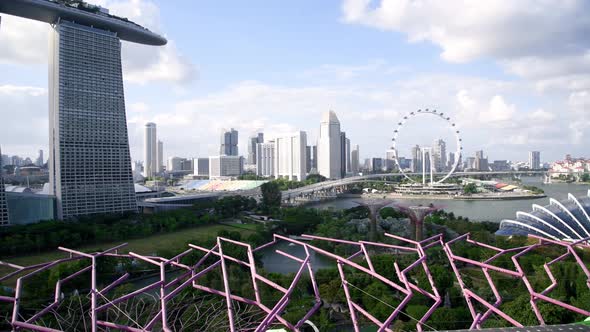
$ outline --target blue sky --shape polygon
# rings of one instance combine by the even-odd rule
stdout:
[[[294,1],[201,1],[98,0],[90,1],[110,8],[112,13],[127,17],[167,36],[170,42],[163,48],[123,44],[126,99],[132,158],[142,160],[142,127],[148,120],[158,123],[158,137],[164,141],[166,156],[198,157],[214,154],[218,143],[218,132],[225,127],[235,127],[240,131],[241,151],[245,152],[246,137],[260,128],[270,137],[295,130],[306,130],[310,141],[315,140],[322,112],[334,109],[353,144],[359,144],[362,158],[384,155],[396,124],[405,113],[421,108],[436,108],[450,115],[462,127],[466,155],[483,148],[491,159],[526,160],[528,150],[541,150],[544,161],[561,158],[566,152],[586,156],[590,130],[590,43],[587,36],[590,24],[578,14],[589,11],[589,2],[571,0],[553,3],[533,0],[476,2],[448,1],[360,0]],[[3,107],[0,140],[4,153],[35,156],[37,149],[47,147],[47,25],[3,15],[0,36],[0,102]],[[439,123],[424,120],[401,138],[408,144],[429,144],[437,137],[446,135]]]

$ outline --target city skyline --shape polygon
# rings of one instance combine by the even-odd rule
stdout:
[[[190,20],[206,48],[193,45],[193,37],[180,29],[182,12],[196,12],[205,17],[221,12],[221,5],[184,2],[176,7],[164,1],[127,1],[102,0],[90,2],[110,7],[112,13],[127,17],[155,31],[163,31],[172,42],[160,50],[123,43],[125,88],[132,160],[142,160],[143,125],[147,122],[155,122],[166,141],[167,155],[204,156],[216,154],[216,131],[229,125],[246,134],[260,128],[270,136],[298,130],[307,131],[310,142],[318,138],[318,129],[313,121],[329,108],[336,111],[350,136],[361,146],[361,159],[380,155],[388,146],[390,133],[401,114],[420,108],[436,108],[456,118],[463,133],[466,153],[484,148],[492,158],[526,160],[528,151],[541,150],[546,160],[561,159],[567,143],[572,145],[566,150],[573,155],[584,155],[583,143],[590,127],[586,110],[590,100],[590,87],[583,78],[589,68],[582,58],[588,48],[587,41],[574,32],[588,24],[575,19],[575,14],[587,9],[588,3],[574,2],[549,8],[543,7],[527,16],[520,13],[529,3],[516,4],[501,2],[489,10],[491,15],[503,15],[497,19],[467,20],[475,32],[494,30],[495,37],[475,38],[474,34],[460,35],[454,22],[433,15],[433,11],[408,5],[395,20],[375,1],[373,7],[358,1],[336,1],[310,7],[310,1],[286,5],[247,6],[240,4],[222,12],[235,24],[231,31],[215,25],[209,37],[200,32],[200,25],[211,24],[209,20]],[[46,49],[49,26],[3,14],[0,40],[4,46],[0,54],[0,68],[6,73],[0,81],[0,99],[8,112],[30,117],[32,121],[24,126],[18,117],[10,117],[1,139],[5,153],[30,156],[33,161],[39,146],[47,151],[47,115]],[[521,20],[531,23],[545,21],[539,40],[529,38],[516,28]],[[317,29],[303,28],[292,19],[281,22],[275,18],[292,11],[308,13],[309,24]],[[560,26],[553,16],[572,17],[572,30],[553,34]],[[448,31],[447,39],[423,32],[431,24],[438,24]],[[404,19],[423,17],[433,21],[422,27],[411,27]],[[441,8],[434,2],[430,7],[441,11],[470,12],[456,10],[457,2],[450,2]],[[345,33],[364,47],[353,47],[334,37]],[[261,26],[251,21],[252,17],[260,18],[262,26],[275,25],[278,31],[262,33]],[[247,40],[248,35],[259,35],[258,43],[232,45],[231,41]],[[276,38],[278,33],[290,36],[296,32],[302,36],[287,43]],[[556,50],[550,55],[542,51],[546,43]],[[193,124],[207,124],[203,130],[194,133]],[[523,37],[526,43],[509,43],[518,37]],[[301,57],[302,49],[318,50]],[[244,138],[238,149],[247,152]],[[466,49],[461,42],[472,43],[472,49]],[[370,20],[371,15],[380,16],[381,20]],[[212,42],[225,39],[231,42]]]

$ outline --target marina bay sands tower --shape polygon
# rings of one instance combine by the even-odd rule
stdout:
[[[92,214],[133,211],[137,209],[131,166],[121,63],[121,40],[150,45],[166,45],[166,39],[126,19],[110,15],[107,9],[75,0],[0,0],[0,12],[44,22],[51,24],[49,60],[49,151],[50,184],[57,198],[57,218],[66,219]]]

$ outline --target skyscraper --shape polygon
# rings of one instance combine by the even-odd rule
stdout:
[[[346,177],[347,171],[347,162],[348,164],[348,168],[350,167],[349,162],[350,142],[347,138],[345,132],[341,132],[340,135],[340,160],[341,176],[342,178]],[[348,152],[347,149],[347,140],[348,142]]]
[[[264,134],[260,132],[250,137],[248,143],[248,158],[247,160],[248,164],[252,165],[256,165],[257,163],[257,144],[259,143],[263,143],[264,141]]]
[[[238,131],[232,128],[228,131],[224,129],[221,134],[220,149],[220,155],[234,156],[238,156]]]
[[[476,155],[475,159],[474,168],[479,171],[488,171],[489,169],[488,159],[484,157],[484,153],[483,150],[479,150],[481,151],[476,151]]]
[[[256,155],[257,159],[256,166],[256,175],[261,176],[269,177],[275,175],[274,162],[275,164],[275,142],[276,141],[272,140],[267,142],[257,144],[257,150]]]
[[[456,160],[455,157],[455,153],[453,152],[449,152],[447,164],[447,169],[450,170],[451,170],[454,165]]]
[[[108,9],[87,4],[78,7],[55,1],[22,1],[3,1],[0,10],[5,13],[45,22],[51,24],[49,60],[49,149],[50,187],[57,199],[57,216],[61,219],[91,214],[133,211],[137,209],[131,166],[125,108],[121,61],[121,39],[148,45],[166,45],[166,39],[128,20],[109,14]]]
[[[411,169],[413,173],[421,173],[422,171],[423,158],[421,149],[419,145],[415,145],[417,146],[412,147],[411,152],[412,156],[411,165]]]
[[[275,177],[280,178],[286,178],[293,181],[304,181],[306,178],[306,157],[307,137],[306,132],[300,131],[289,135],[283,136],[275,138],[275,158],[274,162],[275,166]]]
[[[317,173],[317,162],[318,158],[317,149],[317,145],[308,145],[306,148],[306,169],[309,174],[314,169]]]
[[[395,170],[397,166],[395,162],[395,150],[386,150],[385,158],[383,161],[384,171],[389,172]]]
[[[351,152],[351,172],[356,175],[357,174],[358,174],[360,170],[360,167],[359,162],[360,164],[359,155],[360,151],[359,149],[359,145],[355,145],[354,149]]]
[[[157,129],[155,123],[150,122],[145,124],[144,141],[144,175],[146,178],[150,178],[156,175],[158,165],[157,144]]]
[[[433,150],[433,154],[432,156],[434,169],[438,172],[441,172],[445,170],[447,162],[446,149],[446,143],[443,139],[438,139],[434,141]]]
[[[125,109],[123,84],[121,66],[121,43],[116,32],[109,31],[64,21],[54,24],[50,40],[51,46],[49,67],[50,77],[49,91],[50,101],[50,182],[57,198],[57,213],[59,220],[89,214],[133,211],[137,209],[131,166]]]
[[[159,140],[157,142],[157,163],[156,172],[159,173],[163,172],[164,164],[164,157],[163,142]]]
[[[529,154],[529,168],[532,170],[536,170],[541,169],[540,152],[541,151],[530,151]]]
[[[2,158],[0,158],[0,226],[3,225],[8,225],[9,223],[9,214],[7,201],[3,177],[3,167]],[[1,155],[1,149],[0,151],[0,157]]]
[[[320,126],[320,132],[318,142],[318,170],[319,174],[329,179],[336,179],[341,177],[341,148],[340,123],[334,111],[330,111],[323,114]]]
[[[39,152],[38,157],[35,164],[40,167],[42,167],[44,164],[44,154],[42,149],[40,149]]]

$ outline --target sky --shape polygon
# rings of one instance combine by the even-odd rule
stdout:
[[[300,130],[306,130],[310,144],[317,139],[321,115],[330,109],[335,111],[353,145],[359,144],[361,158],[384,156],[399,121],[409,112],[427,108],[444,112],[460,130],[465,156],[482,149],[490,159],[526,160],[530,150],[541,150],[543,162],[562,159],[565,154],[590,157],[590,14],[590,0],[506,0],[474,1],[446,0],[300,0],[296,1],[154,0],[92,0],[88,2],[108,7],[112,14],[126,17],[165,36],[169,42],[163,48],[123,42],[123,68],[128,126],[132,160],[142,160],[143,128],[146,122],[155,122],[167,156],[201,157],[218,153],[219,133],[224,128],[236,128],[240,134],[239,151],[245,155],[247,137],[261,129],[267,138]],[[7,15],[0,15],[0,145],[4,154],[36,157],[38,149],[47,150],[48,128],[47,64],[49,25]],[[402,155],[408,155],[411,144],[429,145],[439,136],[448,141],[447,150],[455,150],[453,132],[446,122],[434,117],[422,116],[410,120],[398,137]]]

